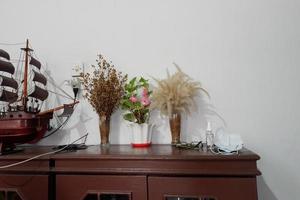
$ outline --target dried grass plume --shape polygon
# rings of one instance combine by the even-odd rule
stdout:
[[[161,111],[162,114],[170,117],[174,114],[186,113],[190,114],[192,109],[196,109],[195,97],[198,96],[199,92],[202,91],[209,96],[208,92],[203,88],[201,86],[200,82],[194,81],[186,74],[182,71],[178,65],[174,63],[175,67],[177,68],[177,72],[171,76],[167,70],[167,78],[162,80],[154,79],[158,85],[153,90],[153,97],[152,108],[155,108]]]

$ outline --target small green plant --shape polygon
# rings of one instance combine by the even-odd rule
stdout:
[[[149,85],[148,80],[144,79],[143,77],[139,78],[135,77],[125,84],[125,93],[122,99],[121,100],[121,108],[126,111],[124,115],[123,116],[124,119],[128,121],[140,124],[147,123],[149,118],[150,112],[149,108],[151,103],[150,98],[152,91],[149,91]]]

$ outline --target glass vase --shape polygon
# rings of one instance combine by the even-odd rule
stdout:
[[[170,128],[172,139],[172,140],[171,144],[174,145],[180,143],[180,139],[181,123],[181,115],[178,113],[174,113],[176,114],[172,114],[172,115],[169,119]]]
[[[101,145],[108,145],[109,143],[110,124],[110,117],[104,116],[100,116],[99,122],[99,126],[101,141]]]

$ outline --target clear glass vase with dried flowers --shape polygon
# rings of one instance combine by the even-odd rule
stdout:
[[[82,74],[83,80],[83,84],[85,91],[84,95],[97,113],[99,117],[99,127],[101,139],[101,144],[109,144],[110,119],[112,114],[118,107],[121,99],[124,93],[124,86],[127,79],[127,75],[123,75],[121,72],[117,71],[115,67],[112,63],[107,61],[102,55],[99,55],[97,60],[97,65],[92,65],[93,72],[91,73]]]
[[[184,113],[190,114],[192,110],[196,110],[196,106],[195,99],[198,95],[200,90],[209,96],[208,92],[203,88],[201,86],[200,82],[195,81],[182,71],[179,66],[174,63],[175,67],[177,68],[177,72],[171,76],[168,72],[167,74],[167,78],[161,80],[153,78],[157,82],[157,86],[153,90],[152,103],[152,107],[160,110],[161,114],[165,115],[169,117],[169,122],[172,139],[172,144],[180,143],[181,121],[181,114]]]

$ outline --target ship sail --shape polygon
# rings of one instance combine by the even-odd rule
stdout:
[[[45,89],[36,85],[35,86],[34,90],[29,96],[40,100],[43,101],[48,98],[48,91]],[[36,84],[36,82],[40,83],[45,86],[46,86],[47,82],[47,80],[45,76],[39,72],[33,69],[32,68],[33,75],[33,79],[32,79]],[[29,64],[34,66],[39,69],[41,68],[41,63],[36,59],[31,56],[31,60],[30,60]]]
[[[34,75],[33,80],[34,81],[41,83],[44,85],[48,84],[47,83],[47,80],[45,76],[43,74],[39,73],[34,70],[33,71]]]
[[[38,68],[39,70],[41,67],[41,63],[37,60],[35,58],[31,57],[31,59],[29,63],[29,64],[34,66]]]
[[[12,63],[6,61],[0,60],[0,71],[10,73],[10,74],[14,74],[15,70],[14,65],[13,67]]]
[[[34,90],[29,96],[29,97],[33,97],[38,99],[42,101],[43,101],[47,98],[49,93],[48,92],[48,91],[36,85],[35,86]]]
[[[16,90],[18,89],[18,85],[17,81],[12,78],[7,77],[2,75],[0,75],[0,86],[7,86],[12,88]]]
[[[2,91],[0,93],[0,101],[2,101],[12,103],[16,101],[18,97],[17,93],[12,92],[2,89]]]
[[[1,87],[0,96],[0,101],[8,102],[11,103],[15,102],[18,98],[18,94],[17,93],[13,91],[9,91]],[[18,89],[18,85],[17,81],[10,77],[4,76],[5,75],[0,75],[0,86],[9,87],[16,90]],[[14,74],[15,70],[14,66],[10,62],[2,60],[0,60],[0,72],[4,72],[8,73],[12,75]],[[1,49],[0,50],[0,57],[7,59],[5,60],[10,60],[10,58],[9,54],[5,51]]]
[[[0,57],[4,58],[8,60],[10,60],[10,58],[9,54],[5,51],[1,49],[0,50]]]

